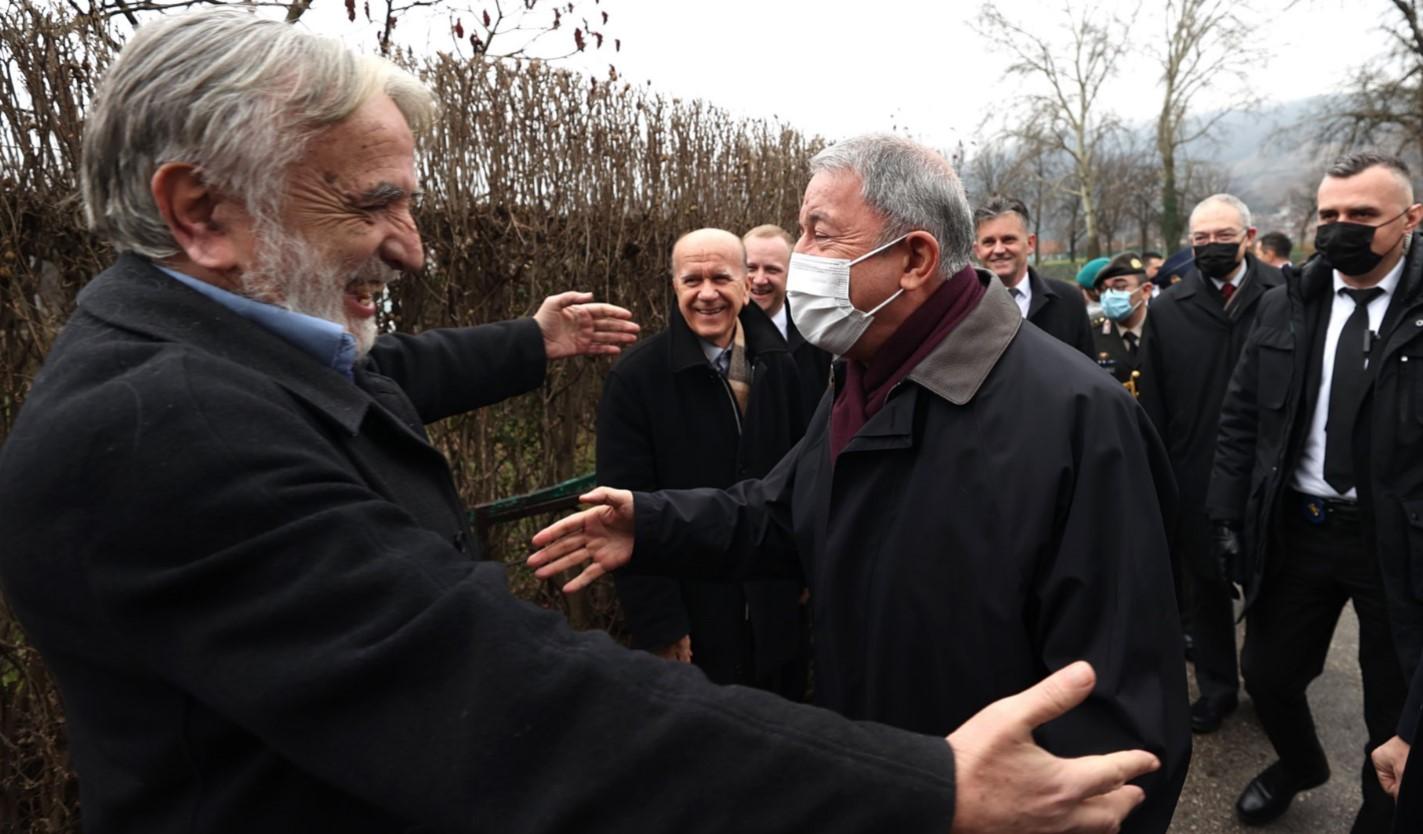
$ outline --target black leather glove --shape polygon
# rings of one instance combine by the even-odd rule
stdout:
[[[1240,593],[1237,587],[1240,575],[1242,548],[1238,524],[1226,522],[1217,522],[1213,527],[1212,551],[1220,578],[1230,589],[1232,599],[1240,599]]]

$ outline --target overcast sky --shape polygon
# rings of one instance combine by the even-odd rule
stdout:
[[[612,0],[578,0],[578,16],[605,10],[611,15],[604,32],[623,41],[619,54],[607,48],[564,60],[563,65],[605,78],[612,62],[626,81],[647,82],[665,95],[701,98],[740,115],[781,118],[801,130],[833,139],[861,132],[896,129],[942,148],[972,140],[985,124],[995,128],[1024,83],[1004,75],[1010,59],[1002,45],[979,36],[969,27],[981,4],[920,0]],[[1252,77],[1258,93],[1267,100],[1289,100],[1333,91],[1354,65],[1383,50],[1385,42],[1377,27],[1397,14],[1385,0],[1301,0],[1288,12],[1289,0],[1254,0],[1252,35],[1262,51]],[[1155,1],[1142,0],[1131,39],[1121,45],[1122,69],[1109,91],[1112,108],[1129,120],[1150,121],[1159,105],[1152,45],[1163,37]],[[1025,0],[999,0],[1004,13],[1032,28],[1060,20],[1060,3]],[[306,20],[312,29],[350,33],[337,0],[317,0]],[[437,18],[426,35],[402,21],[403,42],[431,48],[449,48],[448,22]],[[1129,15],[1138,3],[1103,0],[1098,6],[1109,13]],[[448,8],[479,3],[458,0]]]

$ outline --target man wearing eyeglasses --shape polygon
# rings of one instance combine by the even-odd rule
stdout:
[[[1283,282],[1280,272],[1258,261],[1249,251],[1256,235],[1247,205],[1230,194],[1216,194],[1200,202],[1190,214],[1189,230],[1195,269],[1151,302],[1151,323],[1143,342],[1141,403],[1166,442],[1180,492],[1178,523],[1172,534],[1172,555],[1182,582],[1190,585],[1190,624],[1196,678],[1201,695],[1191,708],[1192,729],[1199,733],[1214,732],[1238,704],[1238,679],[1232,588],[1222,577],[1213,554],[1205,502],[1214,453],[1220,404],[1264,291]]]
[[[1408,169],[1395,157],[1356,152],[1329,168],[1318,190],[1317,258],[1263,299],[1224,404],[1208,504],[1222,552],[1245,587],[1247,631],[1241,662],[1246,688],[1279,759],[1250,782],[1236,804],[1237,814],[1248,824],[1263,824],[1285,812],[1296,793],[1327,781],[1330,768],[1316,733],[1306,695],[1307,685],[1322,672],[1338,616],[1350,601],[1359,620],[1359,660],[1364,692],[1364,718],[1372,760],[1348,764],[1363,767],[1363,802],[1353,832],[1389,832],[1398,784],[1418,721],[1423,682],[1405,708],[1406,681],[1423,648],[1423,509],[1423,264],[1414,230],[1423,218],[1423,206],[1415,204]]]

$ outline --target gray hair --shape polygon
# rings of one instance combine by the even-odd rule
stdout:
[[[320,37],[278,21],[261,19],[237,9],[211,9],[155,21],[140,27],[107,72],[85,126],[81,180],[89,227],[118,249],[164,259],[180,251],[151,196],[150,181],[159,166],[173,161],[196,165],[208,186],[239,199],[258,222],[271,222],[280,212],[288,168],[303,155],[308,139],[323,128],[344,120],[374,95],[383,92],[393,100],[414,133],[424,131],[436,116],[434,96],[414,77],[379,57],[358,55],[334,39]]]
[[[1194,207],[1189,218],[1188,225],[1194,225],[1196,214],[1206,207],[1215,204],[1223,204],[1235,209],[1241,218],[1242,225],[1246,230],[1252,227],[1252,219],[1250,210],[1246,204],[1236,196],[1226,193],[1217,193],[1202,200]]]
[[[941,274],[947,279],[967,265],[972,251],[974,228],[969,205],[963,186],[950,164],[939,154],[910,140],[887,134],[870,134],[844,140],[818,153],[810,162],[811,176],[826,171],[851,171],[862,180],[861,195],[869,207],[884,218],[884,227],[876,244],[883,244],[914,230],[928,231],[941,246]]]

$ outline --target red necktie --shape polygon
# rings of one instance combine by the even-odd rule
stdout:
[[[1231,298],[1236,290],[1236,285],[1225,281],[1220,288],[1220,292],[1224,301],[1228,302]]]

